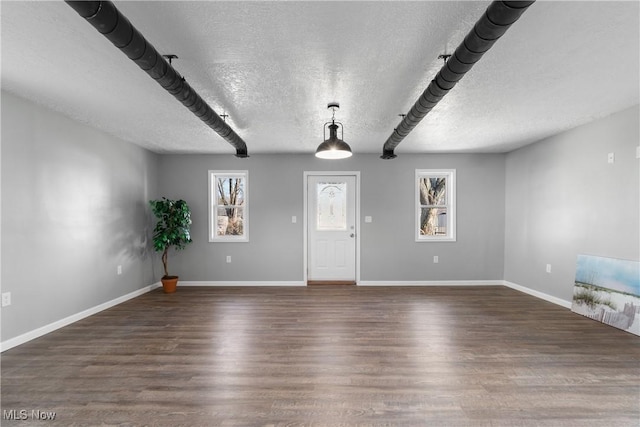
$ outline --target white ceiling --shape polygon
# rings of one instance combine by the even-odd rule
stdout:
[[[400,120],[398,114],[407,112],[443,64],[438,54],[452,53],[489,5],[489,1],[333,2],[261,2],[119,1],[114,4],[161,53],[180,56],[172,64],[216,112],[230,114],[229,123],[246,142],[250,153],[312,153],[323,138],[323,124],[332,117],[326,106],[331,100],[341,103],[336,119],[344,123],[344,138],[356,153],[381,153],[382,146]],[[635,1],[536,1],[398,147],[395,153],[446,152],[505,152],[639,103],[640,2]],[[156,152],[205,153],[236,153],[232,147],[178,102],[64,2],[1,1],[2,88]]]

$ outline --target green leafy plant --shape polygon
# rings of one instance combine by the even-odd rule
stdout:
[[[149,201],[153,213],[158,220],[153,231],[153,241],[154,249],[158,252],[162,252],[162,261],[164,269],[164,278],[170,277],[168,271],[168,252],[169,248],[173,247],[178,250],[184,249],[186,245],[192,242],[190,235],[191,213],[187,203],[183,200],[171,200],[164,197],[160,200],[153,200]]]

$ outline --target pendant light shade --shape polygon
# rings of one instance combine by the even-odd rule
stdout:
[[[337,129],[340,127],[332,121],[332,122],[329,126],[330,137],[319,145],[314,156],[324,159],[341,159],[351,157],[352,153],[350,146],[345,142],[337,137]]]
[[[342,127],[342,137],[343,135],[343,126],[340,122],[335,122],[335,110],[340,107],[338,103],[330,103],[327,107],[333,110],[333,114],[332,121],[325,123],[324,128],[325,137],[327,126],[329,130],[329,138],[325,140],[318,147],[316,151],[315,156],[322,159],[344,159],[352,156],[352,152],[350,146],[343,140],[337,137],[337,130]]]

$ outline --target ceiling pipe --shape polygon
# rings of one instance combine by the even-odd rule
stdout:
[[[384,144],[381,159],[391,159],[397,157],[393,151],[398,145],[428,113],[456,84],[508,29],[534,1],[493,1],[482,16],[449,58],[422,94],[392,133]]]
[[[111,1],[64,1],[84,18],[159,84],[212,129],[233,146],[236,150],[236,157],[244,158],[249,157],[246,144],[220,116],[206,103],[164,57],[159,54],[156,50],[115,6]]]

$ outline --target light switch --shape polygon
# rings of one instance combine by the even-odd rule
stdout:
[[[609,164],[613,164],[615,161],[615,153],[611,152],[612,153],[608,153],[608,162]]]
[[[364,220],[366,224],[367,223],[372,223],[372,216],[365,216]]]
[[[292,216],[291,218],[291,222],[293,223],[297,223],[297,218],[296,216]]]

